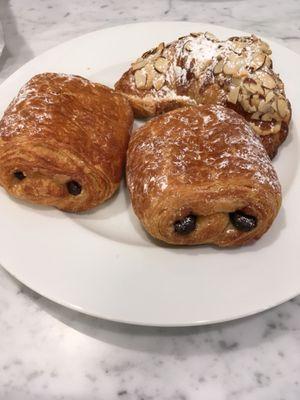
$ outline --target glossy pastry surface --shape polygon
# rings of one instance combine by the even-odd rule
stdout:
[[[11,195],[33,203],[53,206],[66,211],[83,211],[96,206],[112,196],[120,182],[128,142],[133,120],[132,111],[126,99],[105,86],[91,82],[81,77],[54,73],[45,73],[33,77],[22,89],[6,110],[0,122],[0,183]]]
[[[182,106],[202,104],[222,104],[235,110],[246,118],[260,137],[270,157],[274,157],[279,146],[286,138],[291,117],[291,106],[285,95],[284,86],[280,78],[273,70],[271,51],[268,45],[254,35],[247,37],[232,37],[225,41],[219,41],[213,34],[207,33],[193,33],[166,45],[162,43],[157,47],[143,54],[120,79],[115,85],[116,89],[124,93],[130,101],[137,116],[153,116]]]
[[[127,183],[135,213],[147,231],[156,238],[171,244],[188,245],[209,243],[221,246],[239,246],[260,238],[270,227],[279,210],[281,203],[281,189],[276,173],[262,144],[246,120],[234,111],[219,105],[185,107],[154,118],[136,131],[132,136],[129,145],[127,159]]]

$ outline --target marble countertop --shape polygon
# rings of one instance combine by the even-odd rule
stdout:
[[[17,282],[0,267],[0,399],[11,400],[85,399],[164,400],[300,400],[300,297],[259,315],[228,323],[206,327],[161,329],[129,326],[92,318],[61,307],[34,293]],[[49,0],[0,0],[0,13],[6,44],[0,59],[0,82],[26,61],[45,50],[63,41],[100,28],[136,21],[161,20],[187,20],[218,24],[227,27],[249,31],[282,41],[290,48],[300,53],[300,0],[234,0],[230,1],[160,0],[144,1],[140,0],[116,1],[75,0],[71,1]]]

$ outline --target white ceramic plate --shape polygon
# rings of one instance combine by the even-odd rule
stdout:
[[[290,135],[274,162],[282,183],[284,196],[282,210],[269,232],[257,244],[234,250],[220,250],[206,246],[190,248],[173,248],[155,245],[144,232],[132,211],[124,185],[116,196],[98,209],[81,215],[66,214],[54,209],[32,206],[10,198],[4,191],[0,190],[0,261],[9,272],[32,289],[57,302],[85,313],[113,320],[147,325],[173,326],[214,323],[249,315],[269,308],[295,296],[300,293],[299,239],[300,223],[299,203],[300,199],[299,145],[300,113],[300,85],[299,81],[300,57],[291,51],[275,43],[271,43],[275,69],[279,71],[286,85],[286,90],[293,107],[293,124]],[[215,26],[182,22],[155,22],[120,26],[91,33],[70,41],[50,50],[26,64],[1,85],[0,108],[1,114],[22,84],[38,72],[52,71],[77,74],[111,86],[129,66],[131,61],[160,41],[167,42],[190,32],[207,30],[222,38],[243,33]]]

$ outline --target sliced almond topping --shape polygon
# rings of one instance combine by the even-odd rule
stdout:
[[[259,134],[260,136],[262,131],[259,126],[255,125],[257,124],[253,122],[250,122],[251,127],[252,127],[256,134],[257,132],[258,136]]]
[[[235,56],[234,60],[232,61],[235,62],[239,70],[240,69],[244,69],[246,66],[246,58],[243,56]]]
[[[287,103],[284,98],[279,98],[277,101],[277,107],[279,115],[283,118],[289,113],[289,111]]]
[[[214,73],[217,74],[221,73],[223,71],[224,61],[225,60],[221,60],[215,65],[214,69]]]
[[[264,91],[260,84],[255,82],[253,79],[252,81],[248,82],[249,81],[245,81],[243,84],[247,91],[251,92],[249,93],[264,95]]]
[[[244,47],[240,45],[241,46],[236,46],[234,47],[236,48],[232,49],[236,54],[241,55],[244,49]]]
[[[261,113],[260,112],[256,112],[251,115],[251,119],[258,120],[260,119],[261,115]]]
[[[136,62],[131,64],[131,67],[133,71],[139,70],[140,69],[145,66],[146,62],[142,61],[144,62]]]
[[[231,62],[226,62],[223,67],[223,72],[227,75],[236,75],[237,73],[237,69],[235,64]]]
[[[238,61],[239,60],[242,58],[236,54],[232,53],[230,53],[228,57],[228,60],[227,61],[233,64],[236,64]]]
[[[150,89],[152,87],[154,78],[155,76],[155,70],[152,64],[147,64],[144,69],[146,72],[146,76],[147,76],[145,88],[148,89]]]
[[[266,56],[265,59],[264,65],[269,68],[272,66],[272,61],[270,57]]]
[[[156,76],[153,82],[153,85],[156,90],[160,90],[163,86],[165,82],[165,76],[163,75],[160,75]]]
[[[142,54],[142,58],[145,58],[143,59],[147,58],[156,53],[157,49],[157,47],[155,47],[151,49]]]
[[[269,113],[264,113],[266,114],[262,115],[262,121],[272,121],[273,117],[273,114]]]
[[[246,61],[245,57],[239,56],[237,54],[233,53],[231,54],[230,54],[227,61],[224,66],[223,70],[225,74],[232,75],[236,77],[240,77],[249,75],[246,69]]]
[[[241,79],[239,78],[233,77],[231,81],[232,85],[236,86],[240,86],[241,82]]]
[[[147,76],[144,70],[137,70],[134,75],[136,87],[139,89],[145,88],[147,77]]]
[[[276,100],[272,102],[274,103],[271,104],[272,109],[277,113],[278,113],[277,105],[277,101]]]
[[[266,103],[266,102],[262,100],[262,102],[261,100],[258,107],[258,111],[259,111],[263,113],[268,113],[271,109],[271,105],[270,103]]]
[[[146,52],[142,55],[143,59],[147,59],[148,63],[150,61],[156,60],[161,54],[165,47],[165,44],[162,42],[156,47]]]
[[[160,55],[163,50],[165,46],[164,42],[162,42],[158,45],[156,53],[158,53]]]
[[[284,90],[284,85],[282,81],[280,80],[279,75],[280,74],[276,74],[278,78],[277,85],[279,89]]]
[[[242,77],[246,77],[250,74],[249,73],[246,68],[241,68],[238,73],[238,76]]]
[[[160,57],[161,53],[162,55],[162,51],[163,51],[165,46],[164,43],[160,43],[156,49],[156,50],[154,54],[150,56],[151,60],[153,60],[153,61]]]
[[[202,33],[197,32],[193,32],[189,34],[191,35],[189,36],[195,37],[199,37]]]
[[[271,101],[274,97],[274,93],[271,91],[269,91],[266,96],[265,100],[267,103],[271,102]]]
[[[249,113],[253,113],[257,111],[256,107],[251,105],[248,99],[248,98],[243,96],[241,102],[241,104],[244,110]]]
[[[256,88],[256,84],[251,82],[245,82],[244,81],[243,86],[248,92],[255,94],[257,93]]]
[[[166,73],[168,69],[169,63],[167,59],[162,57],[159,57],[155,62],[154,66],[157,71],[161,73]]]
[[[282,119],[278,113],[273,113],[272,115],[274,120],[276,120],[276,121],[281,123],[282,121]]]
[[[250,124],[254,130],[258,135],[263,136],[276,133],[280,131],[281,127],[281,123],[276,123],[269,129],[263,129],[261,128],[253,122],[250,122]]]
[[[149,61],[147,58],[143,59],[144,58],[140,58],[135,62],[133,63],[131,67],[132,67],[132,70],[135,71],[140,69],[144,67]]]
[[[230,40],[232,42],[238,42],[243,41],[244,37],[234,36],[232,37],[231,37],[227,40]]]
[[[191,40],[190,40],[186,42],[184,46],[184,49],[190,52],[191,51],[193,50],[193,44]]]
[[[245,43],[244,43],[240,41],[230,41],[230,42],[229,46],[231,50],[235,52],[236,54],[241,55],[245,47]]]
[[[205,32],[205,34],[204,34],[206,38],[207,39],[213,41],[218,41],[218,39],[213,34],[209,32]]]
[[[262,95],[263,96],[265,95],[265,91],[264,90],[258,82],[255,86],[256,91],[257,93]]]
[[[192,72],[197,80],[198,79],[199,79],[201,75],[209,66],[212,62],[212,60],[210,59],[206,60],[205,60],[201,63],[196,63],[193,65]]]
[[[203,69],[201,67],[203,66],[199,65],[195,65],[195,67],[193,69],[192,73],[196,79],[199,79],[202,73],[203,73]]]
[[[251,104],[257,108],[258,108],[259,104],[260,104],[260,99],[258,95],[259,94],[254,94],[251,98]]]
[[[243,83],[243,85],[247,91],[248,91],[253,94],[259,94],[264,95],[264,91],[262,87],[258,84],[253,82],[247,82],[247,81]]]
[[[260,46],[263,52],[269,55],[273,52],[271,51],[269,46],[266,42],[262,41],[261,40]]]
[[[269,89],[274,89],[276,86],[276,82],[274,78],[269,74],[263,71],[259,71],[258,74],[258,76],[262,83],[262,87],[263,86]]]
[[[227,99],[230,103],[236,104],[237,102],[238,97],[240,89],[239,87],[231,87],[231,88],[228,94]]]
[[[264,90],[260,84],[257,84],[256,87],[258,94],[263,95],[264,97],[265,93]]]
[[[251,61],[250,66],[254,71],[258,70],[260,68],[264,65],[266,56],[262,53],[256,53]]]
[[[281,123],[276,123],[272,129],[272,133],[278,133],[280,131],[281,127]]]

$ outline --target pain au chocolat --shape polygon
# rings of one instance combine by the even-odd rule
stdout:
[[[145,53],[132,64],[130,68],[115,85],[116,89],[126,95],[138,117],[153,116],[182,106],[202,104],[219,104],[232,108],[248,120],[254,130],[260,137],[271,159],[276,155],[278,148],[285,139],[288,133],[288,128],[291,117],[291,106],[286,97],[283,82],[273,70],[270,47],[263,41],[255,36],[233,37],[221,42],[213,34],[207,33],[192,33],[169,44],[161,43],[155,48]]]
[[[146,230],[155,238],[168,243],[178,245],[212,244],[223,247],[242,245],[258,239],[269,229],[279,210],[281,203],[281,188],[275,171],[261,142],[247,121],[235,111],[220,105],[203,105],[182,108],[166,113],[147,122],[134,133],[130,140],[127,157],[127,182],[134,211]]]
[[[6,110],[0,124],[0,183],[12,196],[34,203],[52,206],[70,212],[83,211],[99,205],[111,196],[119,186],[130,133],[133,121],[133,114],[128,102],[123,96],[102,85],[91,82],[81,77],[54,73],[43,73],[32,78],[22,89]]]

